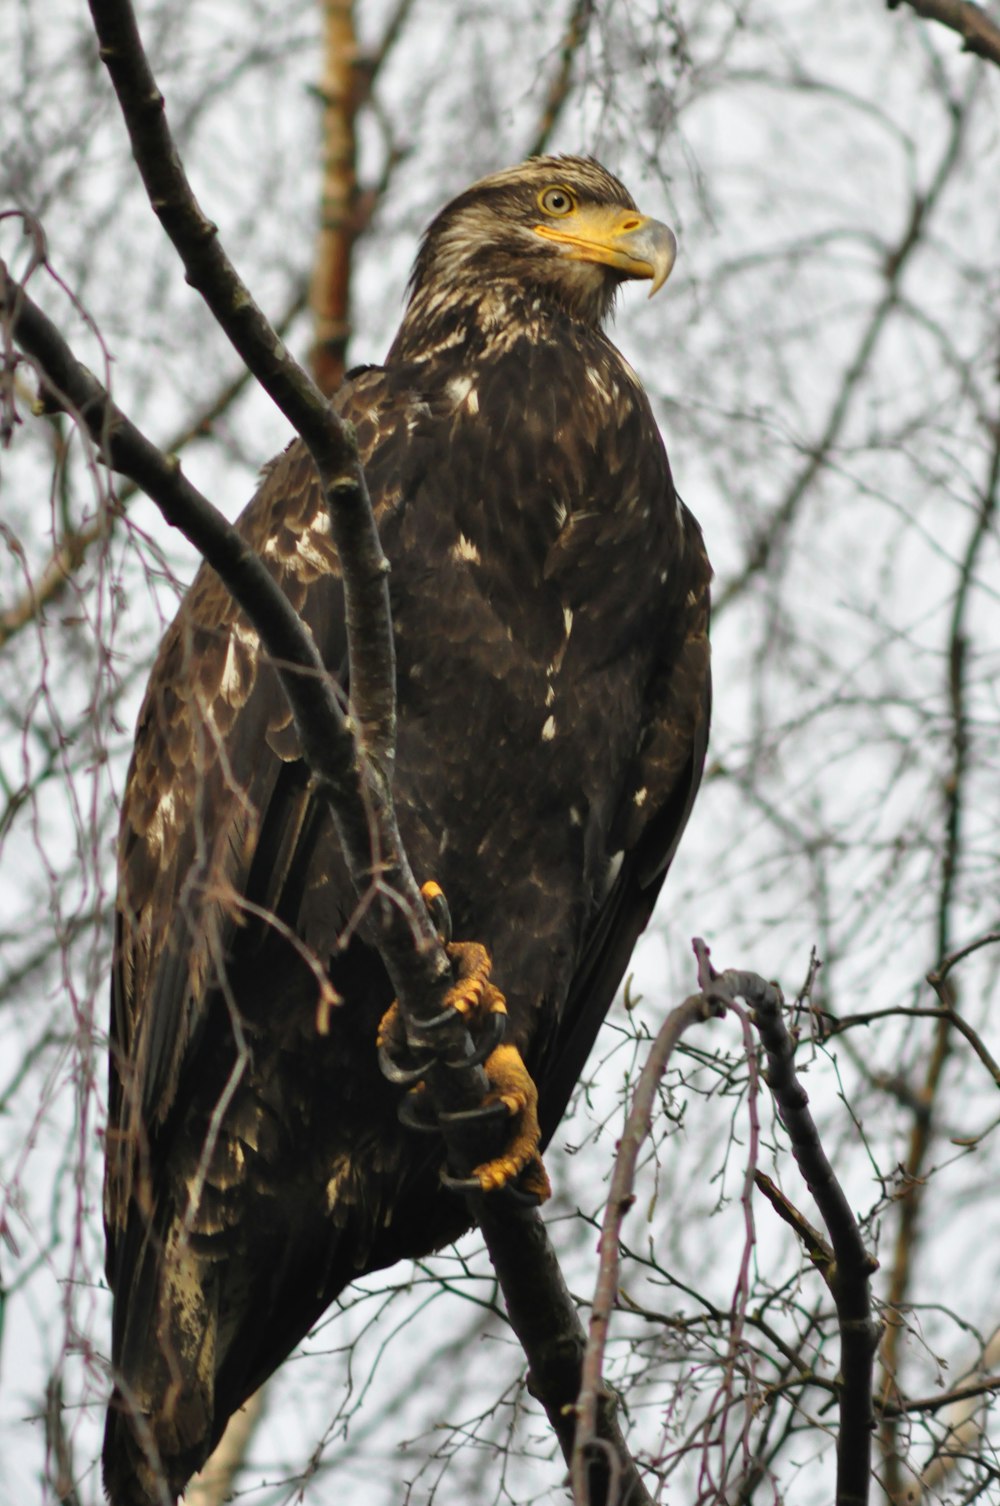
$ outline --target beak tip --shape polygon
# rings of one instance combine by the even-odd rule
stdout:
[[[652,258],[653,276],[649,297],[653,297],[667,281],[675,265],[678,247],[676,235],[668,226],[657,224],[654,239],[655,252]]]

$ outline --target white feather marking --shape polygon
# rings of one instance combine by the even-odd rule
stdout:
[[[460,534],[458,539],[450,551],[452,558],[457,561],[462,560],[477,564],[481,563],[481,557],[477,546],[464,535]]]
[[[555,698],[555,689],[551,682],[548,686],[546,693],[545,704],[547,707],[553,705]]]
[[[563,607],[563,616],[565,635],[566,639],[569,639],[572,629],[574,615],[572,609],[568,607]]]
[[[329,569],[330,559],[329,550],[318,547],[313,538],[314,529],[311,524],[309,529],[301,535],[296,545],[296,551],[289,563],[293,573],[301,573],[298,567],[302,565],[309,565],[313,570],[324,571]]]
[[[542,740],[547,742],[553,740],[556,734],[556,724],[554,716],[550,715],[546,720],[542,728],[541,735]]]
[[[255,629],[247,623],[235,619],[231,626],[231,633],[240,643],[256,652],[258,647],[258,636]]]
[[[167,822],[173,819],[175,814],[175,795],[171,790],[163,794],[150,821],[145,834],[145,839],[149,848],[158,852],[162,852],[164,841],[164,835]]]
[[[242,705],[244,698],[244,678],[236,652],[236,645],[231,635],[227,643],[226,657],[220,684],[220,692],[231,705]]]
[[[476,415],[479,411],[478,395],[472,376],[464,375],[452,379],[447,385],[447,390],[457,406],[464,406],[470,415]]]
[[[633,802],[637,808],[641,809],[645,803],[649,793],[647,787],[642,787],[633,794]]]

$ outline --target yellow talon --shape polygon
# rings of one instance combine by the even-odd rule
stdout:
[[[398,1034],[399,1008],[398,1001],[394,1000],[381,1018],[377,1031],[376,1044],[379,1049],[388,1044],[393,1034]]]
[[[538,1099],[537,1089],[517,1048],[511,1044],[500,1044],[487,1059],[484,1068],[491,1087],[484,1103],[500,1102],[506,1107],[513,1120],[512,1136],[502,1155],[475,1168],[472,1175],[478,1179],[483,1190],[490,1191],[503,1187],[523,1173],[522,1188],[544,1201],[551,1194],[551,1186],[538,1152],[540,1130],[537,1113]]]

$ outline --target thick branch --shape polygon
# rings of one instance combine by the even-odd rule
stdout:
[[[587,1343],[574,1300],[568,1291],[541,1219],[535,1211],[514,1215],[494,1199],[480,1199],[479,1220],[506,1303],[511,1324],[529,1363],[529,1390],[543,1406],[568,1466],[573,1460],[582,1372],[581,1363]],[[589,1506],[651,1506],[652,1501],[617,1424],[614,1398],[604,1390],[599,1396],[592,1437],[593,1460],[589,1475]]]

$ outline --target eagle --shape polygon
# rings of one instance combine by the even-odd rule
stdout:
[[[506,1012],[506,1040],[538,1094],[526,1152],[480,1171],[483,1188],[529,1177],[529,1192],[544,1189],[537,1159],[563,1114],[685,828],[702,774],[710,714],[709,565],[699,526],[676,494],[662,439],[640,381],[602,329],[624,280],[666,281],[677,250],[672,231],[641,213],[623,184],[591,158],[543,156],[476,182],[438,213],[419,244],[402,323],[383,364],[352,371],[332,404],[355,433],[387,559],[397,663],[398,739],[393,785],[400,831],[415,875],[448,901],[452,934],[485,947]],[[443,1144],[399,1122],[405,1089],[379,1066],[394,1037],[392,986],[364,922],[328,809],[316,794],[280,684],[254,629],[216,576],[202,566],[161,644],[141,709],[121,812],[113,963],[104,1211],[114,1320],[103,1478],[113,1506],[172,1502],[212,1451],[233,1411],[277,1368],[353,1278],[441,1248],[470,1226],[468,1203],[442,1180]],[[297,609],[349,702],[343,590],[324,497],[308,450],[297,440],[271,464],[237,526]]]

